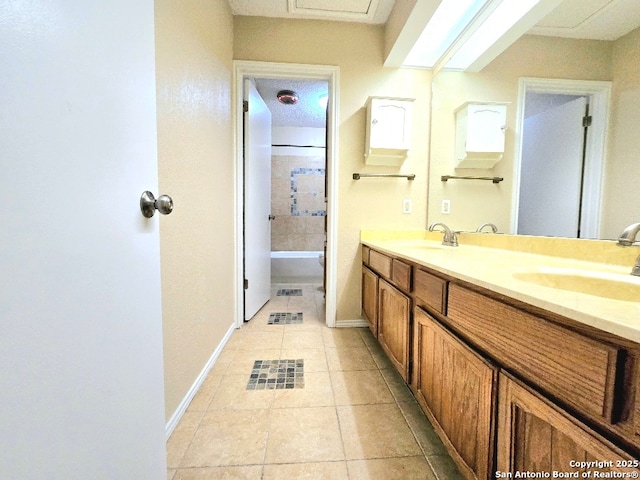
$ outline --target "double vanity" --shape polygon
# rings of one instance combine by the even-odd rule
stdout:
[[[409,386],[466,479],[515,478],[519,475],[538,474],[543,478],[571,478],[622,478],[612,472],[638,477],[640,452],[640,277],[629,274],[640,252],[639,246],[619,247],[613,242],[471,233],[457,233],[458,246],[444,245],[442,231],[362,231],[362,308],[371,330]]]

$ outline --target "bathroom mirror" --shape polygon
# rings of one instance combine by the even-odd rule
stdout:
[[[523,114],[519,117],[523,100],[520,96],[522,78],[564,79],[574,84],[608,86],[608,115],[604,129],[606,140],[602,146],[602,178],[585,187],[587,197],[594,205],[597,226],[588,235],[582,234],[581,238],[616,238],[628,224],[640,222],[640,70],[640,27],[615,40],[587,40],[525,34],[479,73],[439,71],[435,76],[432,85],[431,139],[427,223],[442,222],[457,230],[472,231],[485,222],[493,222],[504,233],[523,233],[522,225],[518,229],[517,216],[520,174],[527,175],[516,160],[519,156]],[[455,126],[454,111],[466,102],[506,102],[507,110],[504,155],[492,169],[457,169],[454,160]],[[557,216],[563,199],[569,195],[563,183],[559,182],[557,199],[544,193],[539,221],[545,222]],[[501,177],[501,182],[474,180],[441,180],[442,175]],[[546,136],[535,141],[542,146],[547,142]],[[570,88],[567,93],[580,92]],[[557,236],[543,231],[542,235]],[[553,165],[544,168],[553,169]]]

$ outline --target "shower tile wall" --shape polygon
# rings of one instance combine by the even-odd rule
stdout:
[[[271,251],[322,251],[324,247],[324,224],[326,212],[325,195],[325,160],[323,156],[303,156],[273,155],[272,160],[272,214],[276,216],[271,225]]]

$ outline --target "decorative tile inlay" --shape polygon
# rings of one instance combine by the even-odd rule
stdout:
[[[279,289],[277,292],[277,296],[302,296],[302,289]]]
[[[269,325],[286,324],[299,324],[303,323],[303,312],[293,313],[286,313],[271,313],[269,316],[268,323]]]
[[[304,359],[281,359],[277,360],[255,360],[253,368],[246,389],[251,390],[282,389],[304,388]]]
[[[291,216],[326,216],[326,209],[324,199],[325,195],[324,188],[324,178],[326,174],[326,170],[322,168],[293,168],[291,171]],[[318,180],[302,182],[303,178],[309,178],[310,175]],[[304,183],[303,188],[299,183]]]

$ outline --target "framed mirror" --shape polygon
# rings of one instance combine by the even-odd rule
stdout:
[[[533,34],[536,29],[520,38],[479,73],[439,71],[433,79],[428,204],[428,223],[444,222],[457,230],[472,231],[485,222],[497,224],[501,232],[586,238],[616,238],[625,227],[640,220],[640,48],[640,30],[638,22],[629,32],[613,39],[571,38]],[[526,126],[530,119],[554,107],[554,99],[539,97],[537,108],[525,109],[526,92],[560,94],[584,99],[592,114],[599,108],[596,126],[588,127],[582,148],[593,156],[586,168],[573,169],[583,178],[578,182],[585,205],[577,213],[590,219],[584,226],[577,218],[578,227],[565,230],[546,229],[544,223],[557,219],[565,203],[575,202],[575,187],[571,192],[565,179],[552,186],[550,180],[540,180],[544,188],[532,194],[540,203],[535,219],[543,224],[537,231],[529,229],[530,220],[520,211],[520,196],[527,206],[534,200],[527,200],[520,183],[521,177],[528,180],[536,170],[546,170],[553,176],[564,166],[566,155],[561,152],[545,166],[523,167],[522,156]],[[504,157],[491,169],[456,169],[454,163],[455,125],[454,111],[461,105],[470,101],[507,103]],[[442,183],[442,175],[502,177],[503,182],[450,180]],[[551,142],[549,134],[543,134],[529,143],[546,147]],[[589,175],[588,170],[596,160],[600,162],[599,175]],[[546,158],[561,147],[551,146],[539,154]],[[539,87],[546,82],[559,88]],[[447,204],[449,213],[443,213]],[[561,225],[569,220],[559,220]]]

